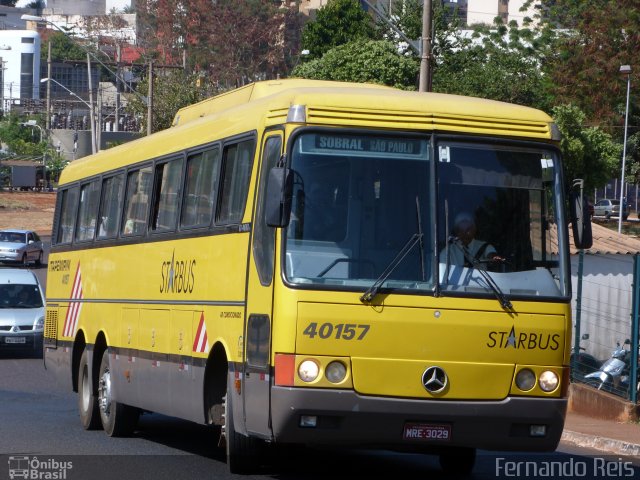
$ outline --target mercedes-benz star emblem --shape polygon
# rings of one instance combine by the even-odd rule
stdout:
[[[434,394],[442,392],[446,387],[448,383],[448,379],[447,375],[443,369],[437,366],[433,366],[426,369],[422,376],[422,382],[426,390],[431,393]]]

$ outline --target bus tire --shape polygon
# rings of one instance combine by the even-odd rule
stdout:
[[[98,396],[97,401],[101,423],[103,428],[107,434],[112,437],[122,437],[131,435],[136,427],[139,415],[139,409],[117,402],[112,399],[112,384],[108,350],[105,350],[102,356],[98,379]]]
[[[99,416],[97,399],[93,392],[92,383],[92,375],[88,365],[88,353],[86,349],[82,353],[79,364],[78,373],[78,406],[82,425],[85,430],[95,430],[101,428],[100,416]]]
[[[440,466],[447,475],[470,475],[475,465],[476,455],[476,450],[473,448],[459,447],[461,448],[452,448],[440,454],[439,459]]]
[[[235,431],[233,415],[233,407],[231,397],[231,384],[229,380],[227,383],[227,393],[224,399],[224,419],[223,432],[226,451],[227,465],[230,473],[239,474],[255,473],[260,463],[259,458],[259,440],[240,434]]]

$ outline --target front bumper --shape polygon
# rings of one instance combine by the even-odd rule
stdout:
[[[428,400],[363,396],[349,390],[328,390],[282,387],[274,387],[272,391],[272,429],[275,440],[282,443],[297,442],[320,445],[339,445],[417,451],[425,451],[446,447],[471,447],[489,450],[522,451],[554,451],[558,445],[563,429],[567,403],[567,399],[520,397],[508,397],[500,401],[454,401]],[[451,426],[450,440],[406,440],[402,438],[406,423],[445,424]],[[317,416],[317,427],[300,427],[300,418],[304,415]],[[545,436],[530,436],[530,425],[546,425]]]

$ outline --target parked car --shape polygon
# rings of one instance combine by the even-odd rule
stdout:
[[[43,244],[36,232],[28,230],[10,229],[0,230],[0,262],[21,263],[24,267],[30,262],[34,262],[38,266],[42,265],[43,257]]]
[[[45,300],[41,286],[35,274],[29,270],[13,268],[2,268],[0,272],[0,351],[9,348],[31,349],[37,353],[42,352],[44,322],[44,310]]]
[[[612,217],[619,217],[620,205],[620,199],[600,199],[594,206],[594,216],[603,216],[608,219]],[[625,202],[622,216],[623,220],[627,220],[629,213],[629,205]]]

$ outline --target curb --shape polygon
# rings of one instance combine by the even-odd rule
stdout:
[[[607,452],[611,454],[630,456],[640,456],[640,445],[620,440],[601,437],[591,435],[567,430],[564,430],[561,437],[561,441],[569,442],[581,447],[585,447]]]

